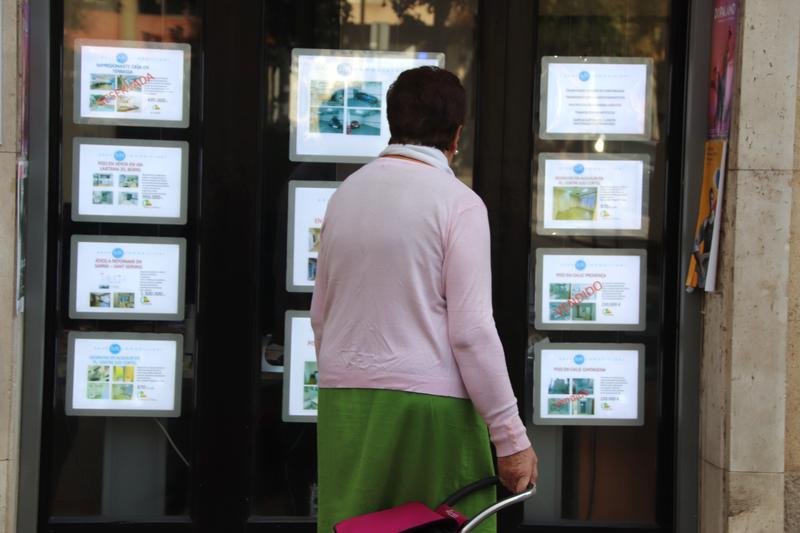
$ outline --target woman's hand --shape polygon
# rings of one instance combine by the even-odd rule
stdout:
[[[535,452],[531,446],[525,450],[509,456],[503,457],[498,457],[498,477],[504,486],[513,493],[519,493],[524,491],[528,486],[528,484],[535,484],[538,477],[538,459]]]

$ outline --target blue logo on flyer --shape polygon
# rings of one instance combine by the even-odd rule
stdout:
[[[585,358],[584,355],[580,354],[576,354],[573,359],[576,365],[581,365],[585,362]]]
[[[580,271],[584,270],[586,268],[586,264],[584,260],[578,260],[575,264],[575,268]]]
[[[124,151],[120,150],[119,150],[114,153],[114,157],[116,161],[122,161],[125,159],[126,155]]]
[[[348,63],[340,63],[337,67],[337,71],[339,75],[345,76],[349,75],[352,71],[352,65]]]
[[[128,56],[124,53],[120,52],[122,53],[117,54],[116,59],[118,63],[124,63],[128,60]]]
[[[584,82],[589,80],[590,76],[589,72],[585,71],[581,71],[579,74],[579,79]]]
[[[581,174],[585,171],[585,167],[581,164],[579,163],[574,166],[573,169],[576,174]]]
[[[110,353],[115,354],[115,355],[119,353],[120,353],[121,349],[120,345],[115,343],[116,344],[111,344],[109,348]]]
[[[113,257],[118,259],[123,257],[124,253],[124,251],[120,248],[115,248],[112,252]]]

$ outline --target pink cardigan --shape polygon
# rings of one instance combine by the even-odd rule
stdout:
[[[449,172],[419,162],[380,157],[349,176],[329,201],[323,225],[311,314],[318,358],[320,387],[386,389],[470,399],[489,428],[498,456],[507,456],[531,446],[518,413],[492,311],[489,226],[486,209],[481,199]]]

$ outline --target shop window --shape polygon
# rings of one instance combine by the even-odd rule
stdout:
[[[539,495],[525,504],[525,520],[529,524],[586,522],[655,524],[659,519],[659,486],[672,474],[659,468],[664,432],[659,412],[661,342],[662,274],[657,257],[661,256],[667,149],[666,140],[669,102],[669,63],[670,2],[600,1],[592,2],[546,0],[538,4],[535,74],[537,81],[542,79],[543,57],[637,58],[652,62],[652,90],[645,113],[652,122],[652,133],[647,139],[609,140],[602,135],[580,138],[541,138],[543,117],[540,113],[540,100],[546,98],[540,85],[534,99],[534,140],[531,212],[529,351],[533,356],[535,344],[545,340],[556,343],[640,343],[644,345],[644,381],[643,426],[623,427],[596,425],[533,425],[528,429],[539,455],[540,480]],[[551,249],[646,250],[649,259],[640,267],[646,271],[646,322],[641,333],[630,331],[585,331],[584,324],[598,321],[598,296],[581,296],[582,303],[567,304],[576,293],[569,283],[551,283],[535,276],[536,250]],[[605,156],[645,161],[647,184],[644,200],[646,206],[638,236],[620,232],[542,231],[545,224],[591,227],[578,221],[599,219],[594,214],[609,197],[597,188],[564,187],[551,196],[539,185],[546,158],[582,159]],[[576,418],[593,416],[603,405],[592,380],[572,379],[576,383],[592,382],[591,386],[559,395],[551,383],[534,383],[533,395],[549,387],[554,404],[542,404],[541,410]],[[582,324],[573,330],[536,325],[536,297],[552,302],[538,311],[548,320]],[[570,398],[570,403],[560,403],[556,398]],[[560,297],[566,306],[559,312]],[[553,212],[544,209],[547,200]]]
[[[188,44],[194,56],[192,88],[199,95],[199,59],[201,55],[201,18],[197,2],[138,2],[134,0],[76,0],[62,3],[61,12],[54,8],[54,21],[63,16],[63,60],[60,83],[62,99],[59,146],[50,153],[60,153],[58,172],[51,172],[51,190],[59,190],[61,204],[58,209],[58,245],[49,253],[59,255],[55,272],[57,289],[51,296],[55,311],[50,319],[56,341],[48,344],[48,364],[52,371],[52,411],[44,416],[50,430],[42,451],[43,470],[50,479],[41,486],[47,487],[48,519],[72,521],[75,517],[103,517],[110,520],[144,521],[189,515],[190,504],[194,411],[194,341],[189,337],[196,310],[195,233],[195,212],[190,206],[186,225],[129,224],[76,221],[72,217],[73,191],[73,141],[77,138],[116,141],[122,139],[157,143],[169,139],[187,143],[188,179],[197,179],[196,126],[168,131],[158,127],[136,127],[114,124],[78,124],[74,115],[76,40],[85,39],[104,41],[143,41]],[[185,320],[172,322],[70,319],[67,302],[70,283],[69,243],[71,235],[130,236],[150,236],[154,234],[187,239]],[[90,412],[67,414],[67,384],[76,374],[68,368],[68,337],[71,332],[93,333],[178,334],[184,338],[183,350],[176,354],[178,379],[182,385],[180,417],[97,416]],[[86,398],[126,401],[146,396],[146,390],[132,388],[143,377],[134,373],[134,366],[90,366]],[[97,173],[94,184],[106,188],[93,198],[106,202],[139,201],[140,179],[132,174]],[[138,94],[135,77],[107,73],[95,75],[92,96],[126,83],[132,97]],[[118,292],[112,300],[109,294],[95,294],[92,305],[123,308],[137,306],[130,293]],[[197,195],[197,183],[189,183],[189,206]]]

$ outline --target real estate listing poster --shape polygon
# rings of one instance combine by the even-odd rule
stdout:
[[[170,127],[189,127],[190,65],[190,44],[76,39],[75,44],[74,122],[80,124],[95,124]]]
[[[390,136],[386,111],[386,97],[389,87],[402,71],[425,65],[444,67],[444,53],[421,53],[304,49],[293,49],[292,54],[292,68],[290,100],[290,159],[294,161],[365,162],[375,157],[387,146]]]
[[[88,416],[141,416],[180,417],[181,367],[183,352],[183,336],[172,334],[116,333],[102,332],[73,332],[68,337],[68,360],[66,410],[67,415]]]
[[[313,292],[316,275],[322,225],[328,202],[341,182],[309,181],[290,181],[289,188],[287,251],[287,275],[286,286],[288,292]]]
[[[646,249],[552,249],[540,248],[536,250],[535,327],[542,330],[628,330],[641,331],[645,329],[645,305]]]
[[[103,139],[75,138],[73,144],[73,172],[72,219],[78,221],[166,224],[186,224],[188,181],[188,143],[181,141],[145,141],[129,139]]]
[[[541,235],[610,235],[646,237],[648,229],[647,197],[649,188],[649,158],[645,155],[626,154],[612,155],[542,153],[539,157],[538,186],[537,233]]]
[[[184,320],[184,282],[186,242],[183,238],[93,236],[87,235],[73,235],[71,241],[71,269],[69,318],[113,319],[124,320],[138,319],[151,320]]]
[[[318,403],[318,370],[314,337],[309,313],[305,311],[287,311],[285,321],[284,358],[284,375],[283,420],[287,422],[316,422]]]
[[[652,73],[653,63],[651,58],[588,57],[568,57],[546,56],[542,58],[542,70],[540,112],[540,137],[544,139],[593,139],[601,137],[607,140],[650,140],[652,127]]]
[[[644,344],[621,344],[553,343],[545,342],[535,344],[534,379],[534,423],[538,425],[594,425],[639,426],[644,424]]]

